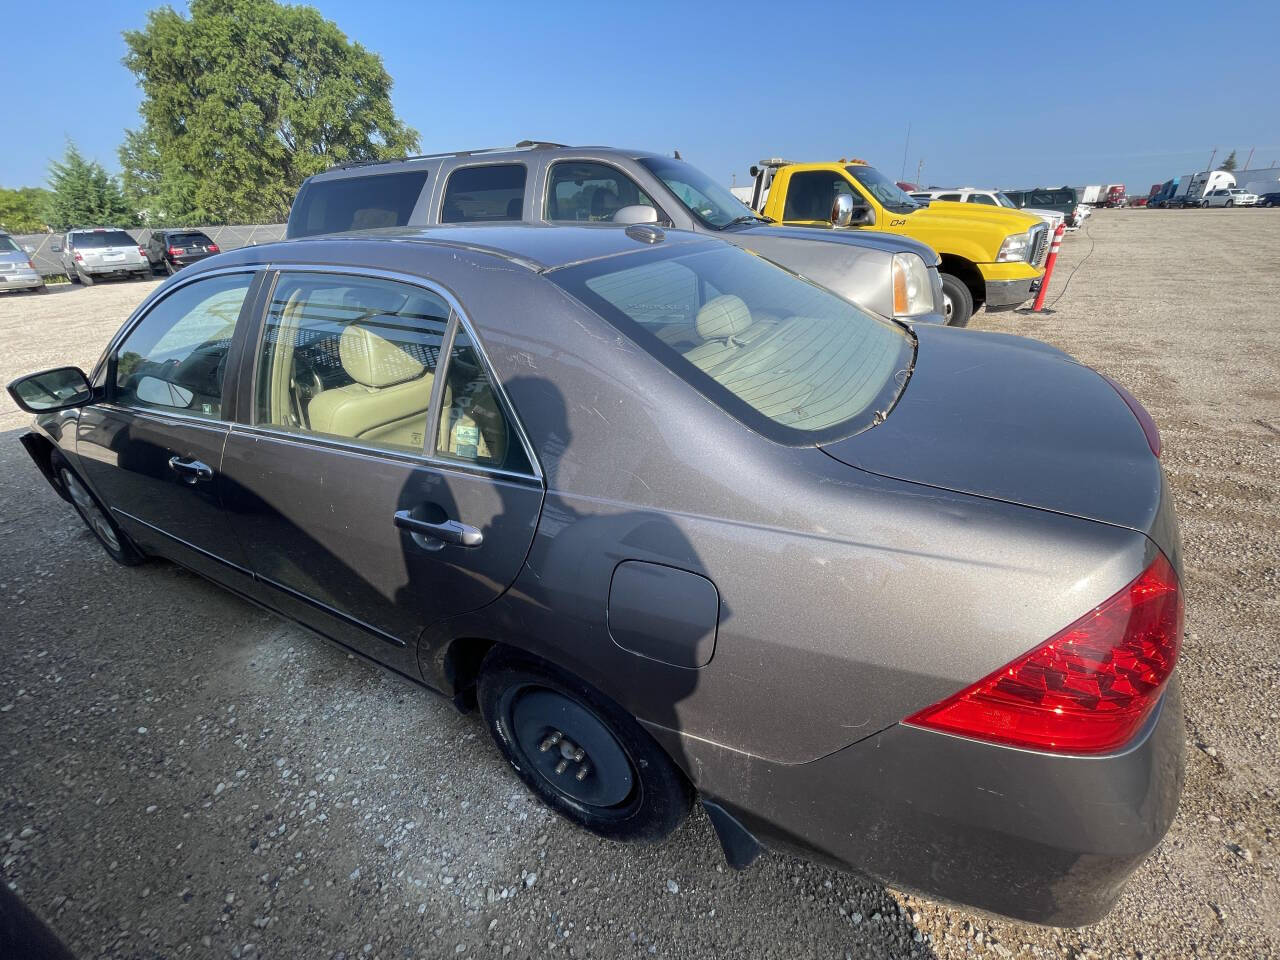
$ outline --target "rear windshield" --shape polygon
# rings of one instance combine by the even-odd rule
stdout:
[[[70,244],[79,249],[85,249],[122,246],[138,246],[137,242],[126,232],[118,230],[73,233],[69,238]]]
[[[167,235],[168,244],[176,246],[203,245],[209,245],[212,241],[204,234],[200,232],[191,232],[187,233],[171,233]]]
[[[286,235],[291,238],[385,227],[403,226],[407,224],[429,175],[425,169],[309,182],[300,191],[291,210]]]
[[[599,314],[732,415],[763,434],[784,443],[810,444],[830,441],[866,429],[888,413],[907,380],[914,358],[914,338],[900,326],[869,314],[833,294],[738,247],[683,252],[658,249],[616,258],[608,258],[549,272],[548,277]]]
[[[522,219],[524,192],[527,172],[524,164],[498,164],[463,168],[456,170],[449,176],[440,217],[441,222],[448,223],[482,221],[518,221]]]

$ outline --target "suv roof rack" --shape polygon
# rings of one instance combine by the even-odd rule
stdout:
[[[382,160],[374,160],[358,161],[337,165],[329,169],[348,169],[384,163],[404,162],[413,160],[434,159],[469,156],[490,153],[511,152],[517,150],[547,149],[564,148],[569,145],[550,141],[532,140],[521,140],[513,146],[500,146],[399,157]]]

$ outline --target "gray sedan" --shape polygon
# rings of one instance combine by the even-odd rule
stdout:
[[[68,367],[20,378],[9,391],[37,420],[22,441],[39,468],[121,564],[168,557],[480,713],[517,777],[556,811],[605,838],[659,840],[701,800],[734,867],[746,867],[765,846],[870,874],[894,885],[1038,923],[1073,925],[1098,920],[1171,823],[1183,780],[1182,713],[1175,667],[1182,630],[1179,541],[1153,422],[1124,389],[1051,347],[1015,337],[886,321],[733,244],[654,225],[569,227],[515,225],[391,230],[246,248],[195,264],[157,289],[127,321],[89,375]]]

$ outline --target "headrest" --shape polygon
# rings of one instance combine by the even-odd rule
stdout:
[[[394,316],[375,317],[346,326],[340,338],[339,353],[344,370],[357,382],[367,387],[382,388],[416,379],[423,374],[425,366],[396,345],[370,328],[398,321]]]
[[[695,328],[698,335],[704,340],[728,340],[747,331],[751,324],[751,314],[743,300],[735,295],[724,294],[709,301],[700,309],[695,318]]]

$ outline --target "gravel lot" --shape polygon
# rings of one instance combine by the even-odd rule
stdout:
[[[1041,337],[1126,383],[1161,425],[1185,543],[1188,634],[1183,654],[1189,768],[1180,814],[1161,849],[1136,874],[1118,908],[1102,924],[1076,931],[1034,928],[978,916],[793,860],[771,855],[741,874],[726,870],[707,819],[700,812],[660,847],[623,848],[580,833],[541,808],[497,757],[479,720],[170,565],[123,569],[112,564],[40,478],[15,440],[27,418],[0,400],[0,802],[0,875],[83,957],[205,957],[393,958],[438,956],[713,957],[1274,957],[1280,954],[1280,680],[1280,211],[1102,211],[1065,243],[1050,303],[1078,265],[1065,296],[1045,315],[980,314],[974,326]],[[91,364],[106,339],[154,283],[133,282],[0,298],[0,380],[59,362]]]

